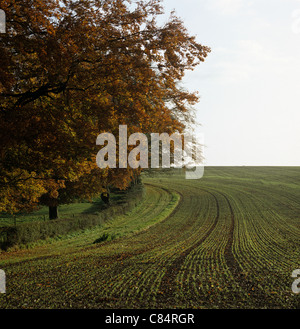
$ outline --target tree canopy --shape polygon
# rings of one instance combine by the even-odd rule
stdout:
[[[97,167],[95,157],[99,149],[96,145],[97,135],[102,132],[111,132],[117,136],[119,124],[127,124],[129,133],[140,132],[182,132],[191,117],[191,108],[198,100],[198,94],[181,89],[178,85],[187,70],[191,70],[206,58],[211,49],[197,42],[195,36],[190,36],[182,21],[173,12],[165,24],[159,25],[156,18],[163,13],[161,0],[138,1],[112,0],[62,0],[0,0],[0,8],[6,12],[6,34],[0,34],[0,175],[0,211],[13,212],[32,208],[42,200],[49,205],[56,205],[68,196],[87,197],[97,194],[104,184],[110,184],[124,189],[140,171],[131,169],[101,169]]]

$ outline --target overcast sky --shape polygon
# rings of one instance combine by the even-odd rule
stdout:
[[[207,60],[185,78],[185,86],[190,90],[198,90],[202,99],[197,106],[198,121],[202,124],[201,130],[204,134],[206,147],[205,152],[205,165],[300,165],[300,0],[164,0],[164,7],[168,13],[174,8],[178,16],[182,18],[190,33],[197,36],[198,41],[212,48]]]

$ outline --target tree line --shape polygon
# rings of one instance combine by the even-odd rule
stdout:
[[[6,32],[0,36],[0,212],[16,213],[20,211],[30,211],[40,204],[48,205],[54,219],[58,204],[70,202],[76,198],[90,198],[102,192],[104,187],[111,186],[124,190],[139,176],[141,169],[124,168],[120,169],[101,169],[96,166],[96,155],[100,148],[96,144],[96,137],[103,132],[109,132],[118,137],[119,125],[127,125],[129,135],[136,132],[181,133],[193,118],[192,107],[198,100],[197,94],[183,89],[178,84],[183,78],[185,73],[204,61],[210,50],[189,34],[182,21],[172,12],[166,23],[158,24],[158,17],[164,13],[161,0],[136,1],[114,0],[45,0],[0,0],[0,8],[6,13]]]

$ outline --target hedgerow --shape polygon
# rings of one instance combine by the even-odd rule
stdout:
[[[127,193],[122,193],[122,198],[118,202],[118,203],[100,211],[96,212],[93,214],[83,214],[74,218],[52,220],[19,224],[13,227],[6,227],[0,228],[0,248],[6,250],[10,247],[34,242],[38,240],[42,240],[68,234],[74,232],[91,228],[103,224],[106,220],[111,219],[116,216],[122,215],[134,208],[142,199],[144,192],[143,186],[139,184],[130,189]]]

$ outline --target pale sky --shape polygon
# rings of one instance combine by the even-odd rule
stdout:
[[[204,135],[206,165],[275,165],[300,166],[300,0],[164,0],[164,6],[167,13],[174,9],[192,35],[196,35],[199,42],[212,48],[207,60],[194,71],[186,75],[184,86],[190,90],[198,90],[201,99],[197,107],[198,121],[202,124],[201,131]]]

